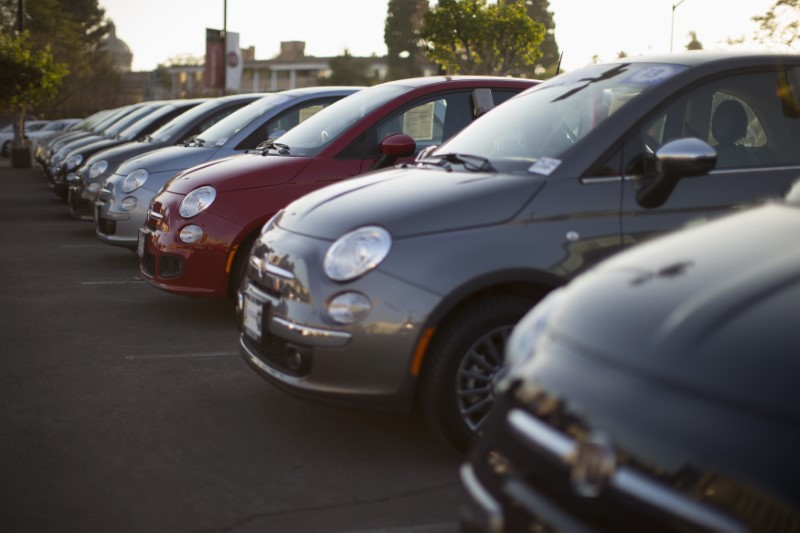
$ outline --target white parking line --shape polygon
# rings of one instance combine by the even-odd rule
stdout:
[[[123,357],[128,360],[148,360],[171,359],[189,358],[208,357],[230,356],[239,355],[239,352],[196,352],[192,353],[166,354],[130,355]]]

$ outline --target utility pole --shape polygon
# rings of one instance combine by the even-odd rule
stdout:
[[[676,8],[682,4],[686,0],[679,0],[678,2],[672,5],[672,19],[671,24],[670,47],[670,54],[673,50],[674,30],[674,24],[675,12]]]
[[[223,96],[227,94],[227,0],[223,0],[223,7],[224,11],[223,16],[223,22],[222,43],[223,51],[222,58],[223,56],[222,67],[222,94]]]

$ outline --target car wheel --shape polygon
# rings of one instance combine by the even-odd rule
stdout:
[[[239,247],[232,265],[229,281],[228,295],[232,297],[236,296],[237,292],[240,288],[246,274],[250,255],[256,239],[256,235],[251,235],[244,240]]]
[[[464,308],[448,319],[439,330],[427,355],[422,375],[420,394],[421,411],[428,424],[437,435],[460,451],[466,451],[476,436],[480,434],[483,425],[495,404],[493,389],[498,372],[504,360],[506,343],[514,326],[535,303],[534,299],[518,296],[500,295],[481,299]]]

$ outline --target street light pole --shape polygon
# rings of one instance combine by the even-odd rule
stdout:
[[[682,4],[686,0],[679,0],[678,2],[672,5],[672,15],[671,24],[670,47],[670,54],[673,50],[674,28],[674,24],[675,12],[676,8]]]
[[[222,43],[223,51],[222,58],[223,56],[222,67],[222,95],[227,95],[227,23],[227,0],[223,0],[223,6],[224,10],[223,17],[223,38]]]

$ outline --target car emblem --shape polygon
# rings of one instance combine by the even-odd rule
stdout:
[[[614,474],[617,464],[617,458],[610,437],[603,432],[594,430],[579,442],[576,458],[572,466],[571,475],[572,486],[576,493],[581,496],[593,498],[599,495],[608,481]]]

